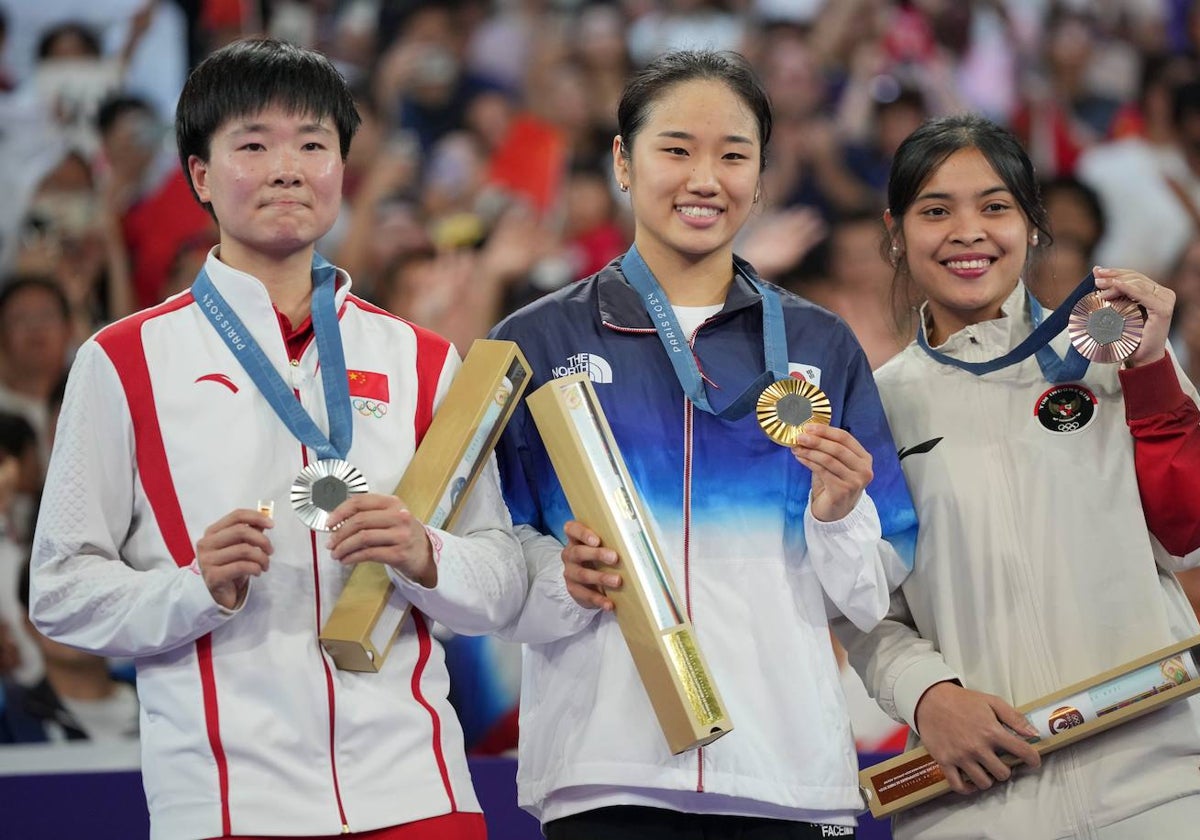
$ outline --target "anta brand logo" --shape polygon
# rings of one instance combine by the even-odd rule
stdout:
[[[583,352],[569,356],[565,364],[552,368],[551,373],[554,378],[560,378],[579,373],[586,373],[591,381],[598,384],[605,384],[613,382],[612,365],[605,359],[597,354]]]
[[[902,460],[909,455],[929,453],[943,438],[937,437],[916,445],[906,448],[902,448],[898,450],[898,460]]]
[[[1053,387],[1043,393],[1036,402],[1034,412],[1036,418],[1042,427],[1051,432],[1061,434],[1075,433],[1085,428],[1093,419],[1096,413],[1097,399],[1092,391],[1080,384],[1066,384]]]

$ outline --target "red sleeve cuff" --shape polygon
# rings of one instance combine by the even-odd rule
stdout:
[[[1124,396],[1127,422],[1132,422],[1177,409],[1187,398],[1182,389],[1170,354],[1165,354],[1161,359],[1149,364],[1133,368],[1120,368],[1119,376]]]

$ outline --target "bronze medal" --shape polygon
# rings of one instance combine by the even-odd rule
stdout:
[[[1124,297],[1111,300],[1100,298],[1099,292],[1094,292],[1080,299],[1071,310],[1068,325],[1068,334],[1073,345],[1080,354],[1091,361],[1101,363],[1114,363],[1123,361],[1135,351],[1140,343],[1145,321],[1141,308],[1133,301]]]

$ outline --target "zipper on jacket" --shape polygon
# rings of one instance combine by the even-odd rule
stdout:
[[[326,683],[329,719],[329,756],[333,790],[338,810],[339,820],[342,827],[341,834],[349,834],[350,830],[341,795],[336,762],[335,702],[334,683],[328,657],[322,651],[321,658]],[[310,531],[310,540],[313,576],[314,594],[315,623],[319,632],[321,620],[320,580],[316,531]],[[300,392],[295,383],[299,360],[291,360],[290,368],[293,378],[294,393],[297,400],[302,402]],[[303,468],[309,465],[307,450],[302,443],[300,447]]]
[[[683,492],[683,556],[684,578],[685,610],[689,621],[692,621],[692,610],[690,580],[690,544],[691,510],[692,459],[693,419],[694,407],[685,395],[684,400],[684,447]],[[696,792],[704,792],[704,746],[696,749],[697,761],[697,773]]]

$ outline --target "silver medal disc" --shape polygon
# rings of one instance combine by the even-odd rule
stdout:
[[[369,492],[367,480],[354,466],[341,459],[324,459],[305,467],[296,477],[291,488],[291,504],[304,525],[314,530],[325,531],[331,530],[326,524],[330,512],[352,495]]]

